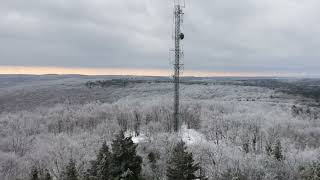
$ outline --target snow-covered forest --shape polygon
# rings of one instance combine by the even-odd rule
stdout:
[[[79,179],[85,179],[87,171],[104,143],[110,148],[119,131],[124,130],[127,137],[132,136],[132,140],[137,146],[137,153],[142,159],[141,177],[146,180],[167,179],[168,160],[179,138],[172,132],[173,124],[172,116],[173,110],[173,86],[167,78],[141,77],[126,77],[62,76],[49,75],[45,76],[0,76],[0,180],[28,179],[34,167],[40,172],[49,173],[53,179],[59,179],[65,167],[73,160]],[[215,78],[200,79],[186,78],[181,86],[181,119],[183,123],[179,136],[186,143],[187,151],[192,153],[194,161],[199,164],[199,169],[195,174],[200,177],[206,177],[210,180],[271,180],[275,179],[292,180],[315,180],[320,178],[320,116],[318,96],[308,97],[296,91],[290,91],[291,86],[282,86],[281,81],[285,85],[306,82],[305,80],[289,79],[270,80],[270,86],[257,79]],[[316,90],[320,84],[309,83]],[[272,86],[274,81],[278,82],[277,87]]]

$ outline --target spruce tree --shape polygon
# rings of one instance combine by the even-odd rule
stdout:
[[[76,165],[73,159],[70,159],[70,160],[67,166],[66,166],[64,171],[63,171],[61,179],[64,180],[79,180],[78,177],[78,173],[76,169]]]
[[[97,156],[96,160],[92,161],[91,162],[91,168],[88,170],[86,178],[91,180],[102,179],[108,179],[110,176],[110,168],[111,154],[107,145],[106,142],[104,142],[97,155]]]
[[[133,137],[125,137],[123,131],[121,131],[112,142],[112,167],[111,172],[112,170],[112,175],[115,179],[128,180],[139,180],[141,179],[140,172],[141,174],[141,170],[142,158],[141,157],[137,155],[136,151],[137,145],[133,143],[132,138]]]
[[[109,148],[106,143],[107,142],[104,142],[101,148],[97,157],[97,174],[98,180],[105,180],[110,178],[111,172],[110,173],[111,154],[109,150]]]
[[[199,169],[199,165],[194,163],[193,157],[192,153],[187,153],[185,144],[181,139],[181,141],[177,143],[172,152],[171,157],[167,163],[167,174],[168,180],[193,180],[198,178],[195,176],[195,172]]]
[[[30,180],[39,180],[39,174],[38,176],[39,173],[37,168],[36,167],[32,167],[31,172]]]

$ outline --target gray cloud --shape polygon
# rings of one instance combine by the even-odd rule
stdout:
[[[30,0],[26,2],[19,0],[5,0],[0,3],[0,65],[45,66],[90,67],[157,68],[170,68],[169,50],[173,45],[171,38],[172,25],[172,0],[48,0]],[[316,0],[303,1],[299,0],[244,0],[188,1],[185,11],[184,31],[186,35],[184,42],[185,57],[184,61],[185,69],[189,70],[251,72],[280,72],[317,74],[320,67],[319,55],[320,33],[319,11],[320,1]]]

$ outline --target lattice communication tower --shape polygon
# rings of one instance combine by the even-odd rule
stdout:
[[[183,53],[181,44],[181,40],[185,39],[184,38],[184,34],[181,31],[181,26],[183,22],[183,17],[184,13],[183,12],[183,8],[185,8],[185,1],[179,0],[174,0],[174,58],[174,73],[173,77],[174,87],[174,115],[173,113],[174,121],[174,132],[178,132],[180,128],[180,94],[179,90],[180,86],[180,77],[182,65],[181,62],[181,58],[183,57]]]

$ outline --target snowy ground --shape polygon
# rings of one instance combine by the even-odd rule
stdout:
[[[47,168],[56,178],[71,156],[77,161],[77,167],[81,175],[89,167],[89,161],[93,159],[103,141],[111,142],[115,135],[122,128],[128,129],[127,136],[133,135],[133,141],[138,144],[140,154],[144,159],[144,174],[148,174],[149,166],[147,156],[151,151],[156,152],[160,157],[158,164],[159,176],[164,176],[165,170],[165,164],[175,139],[172,134],[172,84],[162,81],[158,81],[153,77],[141,77],[137,79],[149,80],[142,83],[132,83],[125,87],[114,85],[103,88],[99,87],[89,88],[85,86],[85,82],[103,79],[124,78],[120,77],[62,76],[52,75],[48,76],[0,76],[0,179],[9,180],[17,178],[24,179],[29,173],[31,166]],[[196,79],[190,78],[188,82],[181,85],[181,117],[185,125],[181,128],[180,136],[188,146],[188,150],[193,152],[196,161],[206,165],[204,169],[209,177],[220,178],[222,173],[231,168],[240,168],[252,174],[264,173],[263,179],[272,179],[273,175],[281,173],[292,179],[297,175],[299,167],[310,161],[315,160],[320,156],[320,122],[317,108],[308,106],[310,99],[278,91],[274,88],[243,85],[242,77],[240,82],[233,78],[203,79]],[[276,163],[266,154],[265,147],[269,144],[273,145],[279,139],[285,159],[282,164]],[[298,108],[295,114],[292,109],[294,105]]]

